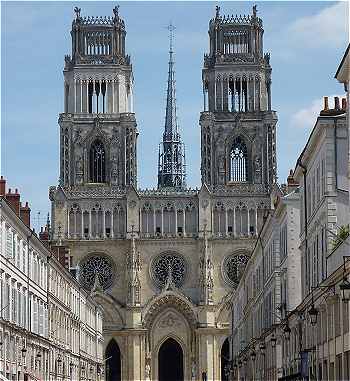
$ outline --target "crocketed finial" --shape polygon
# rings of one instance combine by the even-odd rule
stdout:
[[[76,15],[76,18],[77,20],[81,18],[80,17],[81,8],[76,7],[75,6],[74,11]]]
[[[113,10],[114,15],[115,19],[118,19],[119,15],[119,8],[120,6],[118,5],[114,7]]]
[[[220,6],[216,6],[216,18],[217,20],[220,16]]]
[[[256,19],[257,13],[257,5],[254,5],[253,8],[253,17],[255,17]]]

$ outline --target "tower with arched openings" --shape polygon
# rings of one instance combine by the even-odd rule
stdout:
[[[138,134],[133,106],[133,77],[130,57],[126,53],[126,26],[116,6],[111,17],[82,17],[78,8],[72,24],[72,54],[65,57],[64,78],[64,112],[59,116],[60,136],[60,180],[58,186],[49,188],[52,207],[51,240],[67,248],[66,265],[76,273],[81,286],[90,291],[104,311],[105,373],[107,381],[130,380],[197,380],[205,374],[208,381],[227,380],[226,373],[230,352],[228,340],[231,322],[230,299],[238,284],[264,221],[264,215],[271,205],[270,193],[276,180],[275,112],[271,110],[271,69],[268,55],[262,52],[262,21],[257,16],[255,7],[249,16],[221,16],[219,10],[209,24],[210,52],[204,57],[203,80],[204,109],[200,116],[202,184],[200,190],[186,187],[184,147],[177,128],[172,44],[170,50],[165,130],[159,154],[158,189],[137,189],[136,142]],[[171,367],[163,366],[171,361]]]

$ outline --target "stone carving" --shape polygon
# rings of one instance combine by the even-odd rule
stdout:
[[[163,288],[166,286],[167,281],[169,277],[169,269],[171,269],[171,280],[178,289],[182,284],[183,284],[187,270],[185,261],[183,257],[175,253],[165,253],[158,256],[152,261],[151,268],[151,277],[158,287]]]
[[[213,289],[214,285],[213,278],[213,266],[211,258],[211,253],[209,248],[207,236],[206,231],[206,226],[204,232],[204,245],[203,252],[202,256],[200,260],[200,277],[199,275],[200,291],[201,291],[200,298],[201,304],[213,304]]]
[[[259,155],[256,155],[254,161],[255,178],[255,182],[257,183],[261,183],[261,159]]]
[[[248,255],[242,254],[234,254],[225,258],[223,265],[223,277],[228,284],[235,289],[237,287],[242,274],[249,259]]]
[[[81,262],[79,268],[78,278],[81,285],[86,289],[90,291],[96,283],[96,276],[98,276],[99,286],[105,290],[111,287],[115,281],[116,275],[116,268],[114,262],[108,257],[100,254],[96,254],[88,257]]]
[[[151,374],[151,367],[149,363],[150,362],[147,362],[145,368],[145,374],[146,380],[150,380]]]
[[[222,185],[225,183],[225,159],[224,155],[220,155],[218,159],[218,183]]]
[[[119,173],[118,169],[119,167],[119,163],[118,159],[116,155],[114,155],[111,160],[111,183],[117,185],[118,185],[119,181],[118,183]]]
[[[172,313],[168,313],[159,323],[159,327],[164,328],[168,328],[177,327],[181,324],[177,316]]]
[[[84,169],[83,161],[82,156],[78,156],[76,163],[76,182],[77,184],[81,184],[83,183]]]
[[[141,284],[139,278],[139,273],[141,269],[141,262],[140,253],[136,250],[135,236],[133,231],[132,233],[131,251],[127,257],[127,264],[128,286],[128,305],[133,306],[140,305],[141,299]]]

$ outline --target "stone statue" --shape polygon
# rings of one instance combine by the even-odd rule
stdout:
[[[84,167],[83,162],[82,156],[78,156],[76,163],[76,180],[77,184],[82,184],[83,182]]]
[[[192,360],[191,369],[191,374],[192,380],[195,380],[196,376],[196,364],[194,360]]]
[[[254,160],[255,178],[256,182],[261,182],[261,158],[258,156],[260,155],[256,155]]]
[[[118,184],[118,160],[116,155],[115,154],[112,158],[111,163],[111,182],[115,184]]]
[[[224,184],[225,182],[225,159],[223,155],[221,155],[218,160],[218,178],[219,184]]]
[[[145,374],[146,380],[150,380],[151,372],[151,367],[149,363],[147,361],[145,368]]]

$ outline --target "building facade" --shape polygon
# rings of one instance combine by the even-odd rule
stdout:
[[[188,189],[185,184],[184,153],[177,130],[172,45],[170,51],[166,122],[160,156],[157,190],[137,189],[136,144],[138,133],[132,105],[133,78],[130,57],[126,55],[125,25],[116,6],[113,17],[82,17],[78,7],[72,25],[72,55],[66,56],[64,73],[65,109],[59,117],[60,133],[60,183],[49,191],[52,208],[51,238],[55,244],[61,243],[67,251],[66,259],[84,289],[93,292],[95,301],[103,308],[106,369],[106,380],[196,380],[201,377],[211,380],[227,380],[223,369],[229,360],[230,300],[262,226],[264,215],[271,205],[270,195],[276,181],[276,114],[271,108],[271,68],[268,55],[263,52],[263,27],[255,6],[250,16],[222,16],[218,6],[215,17],[209,23],[210,52],[204,57],[203,78],[204,107],[200,117],[202,186],[199,190]]]
[[[345,98],[341,102],[335,97],[333,109],[329,107],[328,98],[325,97],[324,106],[319,115],[306,145],[298,159],[295,168],[288,178],[288,185],[273,193],[273,207],[266,219],[253,252],[233,297],[232,344],[232,362],[229,368],[233,380],[346,380],[350,378],[349,299],[345,290],[350,290],[349,275],[349,223],[348,180],[347,176],[348,128],[346,121],[347,104]]]
[[[96,380],[102,375],[103,366],[102,357],[102,312],[66,269],[59,262],[55,256],[30,228],[30,211],[28,204],[21,206],[19,192],[5,191],[6,181],[1,177],[0,182],[0,325],[0,374],[3,380],[75,380],[79,379]],[[86,372],[92,368],[92,373],[75,377],[85,364]],[[97,367],[100,375],[96,377]]]

